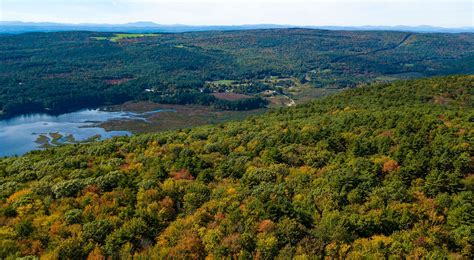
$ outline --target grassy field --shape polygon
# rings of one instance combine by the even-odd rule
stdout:
[[[292,102],[293,100],[287,96],[281,95],[276,95],[278,96],[274,96],[266,98],[269,102],[268,107],[273,108],[275,108],[287,106],[292,106],[293,103]]]
[[[276,94],[266,99],[270,101],[270,107],[289,106],[296,104],[300,104],[332,94],[337,93],[343,89],[317,88],[307,83],[303,84],[297,79],[293,77],[281,78],[272,77],[261,81],[261,82],[272,85],[276,89],[280,88],[283,94]],[[287,82],[286,87],[279,86],[281,82]]]
[[[223,93],[213,93],[212,95],[218,99],[226,100],[230,101],[234,101],[244,99],[245,99],[253,97],[248,95],[242,94],[229,92],[225,92]]]
[[[322,98],[322,97],[342,91],[341,89],[332,89],[316,88],[306,85],[301,85],[300,87],[294,88],[289,93],[294,100],[295,100],[296,104],[302,104],[309,101],[316,99]]]
[[[215,81],[209,82],[217,85],[227,85],[229,86],[234,84],[235,82],[235,80],[217,80]]]
[[[111,37],[91,37],[92,39],[99,40],[108,40],[112,42],[116,42],[125,39],[130,39],[146,37],[156,37],[161,35],[159,34],[115,34],[115,36]]]

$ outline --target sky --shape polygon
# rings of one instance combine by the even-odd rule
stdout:
[[[474,26],[474,0],[212,0],[78,0],[0,0],[0,21],[50,22],[71,23],[101,23],[118,24],[141,21],[149,21],[161,24],[218,25],[269,24],[322,26],[326,25],[343,26],[384,25],[405,25],[409,26],[426,25],[446,27],[453,27]]]

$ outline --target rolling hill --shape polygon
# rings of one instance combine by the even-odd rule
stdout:
[[[119,103],[134,100],[147,100],[162,103],[210,105],[225,109],[242,110],[263,107],[262,93],[269,91],[289,95],[288,89],[302,85],[314,88],[335,88],[340,89],[370,82],[453,74],[472,74],[474,66],[474,33],[453,34],[376,31],[337,31],[302,29],[268,29],[258,30],[144,34],[84,32],[28,33],[16,35],[0,35],[0,116],[5,117],[34,112],[45,112],[57,114],[79,109]],[[217,100],[212,94],[218,92],[234,92],[255,97],[240,103]],[[228,86],[220,82],[234,82]]]
[[[388,83],[381,83],[353,89],[293,108],[279,109],[243,121],[176,131],[116,138],[96,143],[73,145],[29,153],[24,157],[0,159],[0,258],[12,259],[23,256],[41,256],[45,258],[88,258],[92,259],[140,257],[147,258],[203,259],[207,256],[214,258],[256,258],[260,259],[321,258],[472,258],[474,221],[473,214],[473,106],[474,76],[447,76]],[[203,47],[212,43],[194,38],[192,42]]]

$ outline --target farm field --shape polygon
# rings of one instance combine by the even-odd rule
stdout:
[[[117,42],[121,40],[128,39],[133,39],[145,37],[156,37],[161,35],[159,34],[142,34],[122,33],[118,33],[120,34],[115,34],[112,36],[106,37],[108,36],[103,36],[91,37],[92,39],[99,40],[108,40],[112,42]]]

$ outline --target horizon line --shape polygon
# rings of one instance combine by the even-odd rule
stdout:
[[[474,28],[474,25],[469,26],[469,25],[464,26],[452,27],[441,26],[425,24],[411,25],[398,24],[394,25],[374,24],[352,25],[332,25],[328,24],[322,25],[306,25],[290,24],[268,23],[255,23],[233,24],[195,24],[173,23],[165,24],[167,23],[159,23],[152,21],[137,21],[122,23],[99,23],[91,22],[69,23],[60,22],[42,21],[41,22],[35,21],[7,20],[0,20],[0,23],[16,23],[39,24],[46,24],[63,25],[76,26],[80,25],[87,26],[97,25],[112,26],[117,26],[130,25],[144,23],[153,24],[148,26],[142,26],[145,27],[150,27],[153,25],[157,26],[177,26],[200,27],[212,27],[223,26],[227,27],[250,26],[269,26],[292,27],[407,27],[411,28],[422,27],[428,27],[448,29]]]

